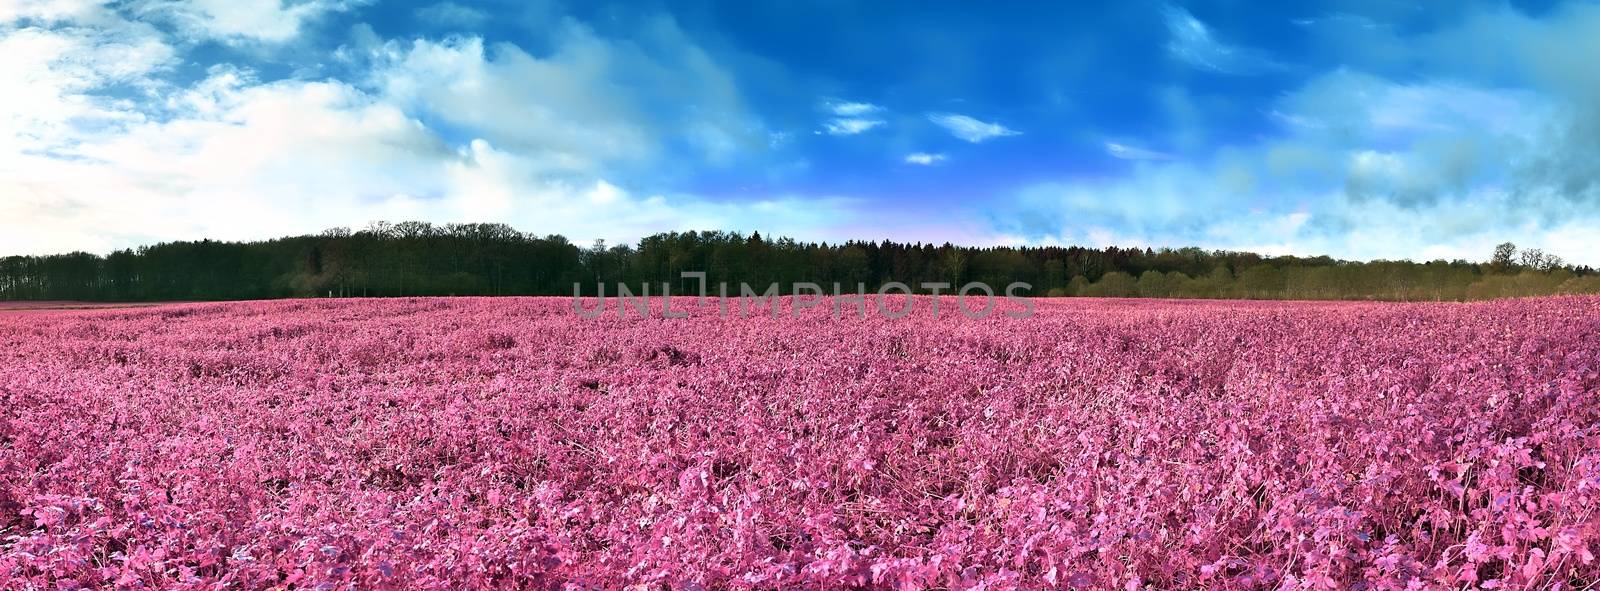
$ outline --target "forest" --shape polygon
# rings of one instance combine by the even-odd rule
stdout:
[[[575,283],[585,295],[594,295],[597,283],[672,283],[672,293],[689,293],[699,282],[679,278],[680,271],[705,271],[710,283],[779,284],[786,294],[793,282],[812,282],[852,294],[860,284],[872,292],[885,282],[947,282],[957,286],[976,280],[1000,287],[1017,281],[1029,283],[1035,296],[1451,301],[1559,294],[1600,293],[1600,274],[1586,266],[1569,265],[1553,254],[1502,243],[1483,261],[1344,261],[1325,257],[1264,256],[1253,253],[1185,248],[986,247],[859,241],[830,244],[718,231],[660,233],[630,245],[576,245],[560,235],[540,236],[500,224],[375,223],[357,231],[339,227],[317,234],[253,242],[183,241],[119,250],[103,256],[84,252],[43,256],[11,256],[0,259],[0,300],[171,301],[266,299],[296,297],[368,297],[474,295],[573,295]]]

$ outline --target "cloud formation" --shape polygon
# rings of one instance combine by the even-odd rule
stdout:
[[[1105,142],[1105,149],[1107,154],[1113,157],[1126,160],[1170,160],[1174,156],[1166,153],[1114,142]]]
[[[0,121],[0,191],[0,253],[44,253],[80,249],[99,251],[169,239],[256,239],[378,220],[503,221],[534,232],[626,242],[657,231],[747,227],[792,234],[824,234],[831,220],[854,218],[851,198],[780,193],[724,204],[691,194],[631,190],[630,174],[665,159],[718,163],[770,138],[726,72],[669,20],[648,21],[624,44],[571,21],[553,37],[554,51],[538,58],[511,44],[487,45],[480,36],[377,41],[341,51],[365,73],[353,80],[265,79],[252,68],[219,63],[191,84],[166,77],[177,64],[182,31],[202,25],[231,40],[235,18],[211,11],[219,5],[169,3],[160,10],[211,16],[164,32],[110,9],[9,8],[13,19],[47,20],[41,26],[11,22],[0,39],[0,84],[23,91],[7,100],[18,107]],[[280,16],[294,21],[335,4],[305,4]],[[283,41],[294,27],[258,29],[257,41]],[[130,101],[111,93],[127,87],[150,96]]]
[[[151,0],[139,4],[136,10],[155,19],[170,21],[190,38],[211,39],[229,43],[254,42],[282,43],[295,38],[306,23],[333,13],[344,12],[366,4],[372,0],[313,0],[300,2],[216,0]]]
[[[1259,51],[1230,45],[1217,39],[1211,28],[1182,7],[1170,4],[1163,7],[1162,16],[1170,37],[1167,48],[1172,56],[1198,68],[1229,74],[1257,74],[1278,69],[1283,67],[1264,53]]]
[[[835,116],[823,123],[823,130],[830,135],[841,136],[859,134],[884,125],[886,121],[877,117],[884,109],[877,105],[861,102],[832,101],[825,103],[824,109]]]
[[[929,121],[949,132],[953,136],[971,143],[981,143],[995,138],[1020,135],[1021,132],[1008,128],[998,123],[985,122],[966,115],[951,113],[931,113],[927,116]]]
[[[1600,263],[1600,236],[1579,230],[1600,223],[1600,209],[1591,185],[1571,182],[1577,168],[1555,178],[1542,178],[1541,165],[1560,150],[1580,149],[1599,158],[1596,148],[1579,148],[1566,139],[1572,114],[1550,104],[1545,97],[1520,90],[1480,88],[1456,82],[1406,82],[1337,70],[1284,97],[1275,108],[1286,116],[1280,136],[1246,148],[1234,148],[1199,164],[1175,162],[1137,148],[1107,143],[1111,156],[1144,161],[1135,176],[1035,184],[1019,192],[1002,231],[1044,242],[1094,242],[1110,238],[1130,244],[1186,244],[1278,254],[1312,255],[1330,253],[1361,259],[1483,259],[1497,242],[1518,239],[1582,263]]]
[[[1600,218],[1600,80],[1588,57],[1600,52],[1600,6],[1564,2],[1533,13],[1505,4],[1461,3],[1418,11],[1314,2],[1245,13],[1193,13],[1174,5],[1047,5],[983,14],[993,24],[975,28],[977,7],[924,11],[918,27],[883,31],[834,5],[756,7],[727,27],[721,7],[680,15],[602,0],[580,8],[405,0],[381,6],[356,0],[230,3],[214,0],[0,0],[0,253],[111,249],[172,239],[265,237],[387,219],[506,222],[530,231],[625,242],[662,230],[714,228],[832,238],[1193,245],[1360,258],[1479,258],[1504,239],[1600,265],[1592,230]],[[843,33],[821,45],[784,36],[803,17],[836,24]],[[886,213],[940,211],[914,219]]]

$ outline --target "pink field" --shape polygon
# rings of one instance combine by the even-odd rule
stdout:
[[[1475,304],[1312,304],[1066,300],[1041,303],[1034,318],[829,319],[820,308],[802,319],[579,320],[564,299],[444,299],[197,304],[137,309],[0,313],[0,588],[549,588],[732,589],[947,588],[1586,588],[1600,580],[1600,297]]]

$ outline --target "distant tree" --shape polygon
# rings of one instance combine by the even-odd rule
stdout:
[[[1251,253],[1183,248],[973,247],[891,242],[802,243],[791,238],[721,232],[671,232],[644,237],[635,244],[613,245],[600,241],[581,249],[559,235],[536,236],[502,224],[399,222],[375,222],[358,231],[338,227],[321,233],[245,243],[204,240],[156,244],[99,256],[87,253],[0,257],[0,299],[175,300],[251,299],[319,295],[396,296],[425,295],[570,295],[573,284],[675,282],[675,294],[697,287],[677,274],[682,271],[706,271],[708,286],[776,283],[787,293],[798,280],[853,289],[858,281],[873,290],[887,282],[987,282],[998,289],[1013,281],[1029,282],[1033,294],[1216,298],[1409,299],[1451,300],[1594,291],[1595,269],[1566,266],[1559,257],[1536,249],[1519,253],[1513,244],[1502,245],[1488,263],[1383,261],[1347,262],[1325,257],[1264,257]]]
[[[939,261],[940,269],[945,279],[955,285],[960,285],[966,275],[967,253],[962,249],[947,244],[942,248],[944,252]]]
[[[1075,275],[1069,281],[1065,291],[1067,296],[1085,296],[1090,283],[1083,275]]]
[[[1545,256],[1542,249],[1525,249],[1520,254],[1520,261],[1523,266],[1530,269],[1543,270],[1545,260]]]
[[[1564,266],[1564,262],[1559,256],[1545,252],[1539,249],[1529,249],[1522,252],[1520,258],[1521,263],[1524,267],[1544,272],[1548,272],[1553,271]]]
[[[1514,266],[1517,253],[1517,246],[1509,241],[1496,246],[1490,262],[1490,265],[1493,271],[1499,273],[1509,272]]]
[[[1233,297],[1236,290],[1235,277],[1227,266],[1217,266],[1206,277],[1201,297],[1212,298],[1226,298]]]
[[[1151,269],[1141,274],[1137,282],[1136,290],[1139,296],[1153,298],[1164,298],[1172,296],[1172,288],[1167,275],[1157,270]]]
[[[1549,272],[1564,268],[1567,266],[1563,258],[1554,254],[1546,253],[1544,257],[1544,263],[1541,267],[1541,270]]]
[[[1100,280],[1089,286],[1086,294],[1095,297],[1133,297],[1138,295],[1137,282],[1131,275],[1120,271],[1113,271],[1102,276]]]
[[[1253,299],[1273,299],[1282,297],[1287,285],[1287,276],[1285,272],[1270,265],[1263,264],[1250,267],[1240,274],[1237,281],[1238,286],[1244,293],[1245,297]]]
[[[857,284],[866,282],[870,271],[869,258],[866,251],[858,245],[851,245],[840,250],[835,261],[837,267],[834,276],[841,285],[841,291],[847,293],[853,293]]]

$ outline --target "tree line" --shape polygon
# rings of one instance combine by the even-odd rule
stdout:
[[[658,233],[631,245],[576,245],[559,235],[538,236],[501,224],[378,223],[358,231],[338,227],[318,234],[254,242],[182,241],[121,250],[102,256],[83,252],[43,256],[11,256],[0,259],[0,300],[144,301],[471,295],[573,295],[575,283],[585,295],[594,295],[598,284],[650,284],[655,294],[664,281],[678,294],[697,290],[699,281],[681,279],[681,271],[705,271],[710,285],[747,283],[762,288],[773,283],[789,294],[795,282],[811,282],[852,294],[860,285],[872,292],[885,282],[943,282],[958,286],[974,281],[1002,287],[1018,280],[1032,285],[1031,295],[1062,296],[1293,299],[1465,300],[1571,293],[1600,293],[1600,274],[1536,250],[1519,251],[1512,243],[1499,246],[1487,261],[1344,261],[1325,257],[1268,257],[1252,253],[1191,248],[969,247],[941,244],[854,241],[832,244],[719,231]]]

